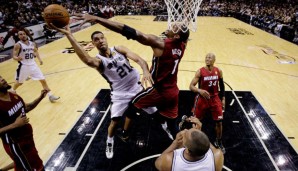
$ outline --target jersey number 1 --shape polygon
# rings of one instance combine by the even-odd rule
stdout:
[[[173,62],[175,62],[175,65],[171,73],[172,74],[174,74],[177,68],[179,61],[179,59],[177,59]]]

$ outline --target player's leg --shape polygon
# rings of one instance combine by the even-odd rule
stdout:
[[[16,71],[15,82],[12,88],[11,92],[16,93],[17,88],[23,84],[23,83],[30,74],[28,67],[29,66],[27,66],[20,64],[19,65]]]
[[[113,158],[114,152],[113,154],[114,141],[114,137],[117,126],[121,118],[122,117],[113,117],[112,119],[111,117],[111,121],[110,124],[108,128],[108,134],[106,144],[106,157],[109,159]]]
[[[114,137],[116,130],[117,127],[121,119],[128,107],[130,101],[129,94],[119,95],[112,94],[111,101],[111,106],[110,110],[111,114],[111,121],[108,128],[108,134],[106,144],[106,157],[109,159],[113,158],[114,152],[113,154],[114,141]]]
[[[51,91],[51,90],[48,85],[43,74],[40,69],[39,69],[37,65],[33,65],[35,66],[30,66],[32,67],[32,71],[31,76],[32,80],[39,80],[43,88],[43,89],[48,90],[48,96],[51,103],[52,101],[52,103],[58,100],[61,97],[54,96]]]
[[[222,123],[223,117],[222,106],[221,102],[219,98],[216,98],[212,107],[211,111],[213,119],[215,122],[215,126],[216,140],[214,144],[215,146],[216,147],[221,149],[223,153],[225,153],[225,149],[222,142],[222,132],[223,128]]]

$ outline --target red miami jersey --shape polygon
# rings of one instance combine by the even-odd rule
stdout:
[[[201,69],[200,67],[200,72],[199,85],[198,83],[199,88],[204,90],[208,91],[211,97],[213,96],[217,96],[219,92],[218,89],[218,84],[220,76],[220,72],[218,68],[213,66],[212,71],[210,71],[204,67],[202,67]]]
[[[41,160],[35,147],[35,144],[33,138],[33,132],[31,124],[25,124],[24,126],[13,129],[1,134],[3,145],[6,152],[11,158],[14,162],[14,170],[17,171],[31,170],[38,171],[44,170],[43,161]],[[6,126],[15,122],[15,121],[20,115],[25,116],[25,104],[22,98],[15,94],[9,93],[10,101],[4,101],[0,100],[0,126],[2,127]]]
[[[177,89],[178,91],[177,82],[177,76],[179,64],[184,53],[186,45],[184,42],[178,43],[176,42],[172,39],[165,39],[165,45],[163,53],[160,57],[153,57],[151,69],[150,70],[157,89],[162,88],[163,90],[172,89]]]
[[[22,98],[16,94],[9,93],[11,101],[4,101],[0,100],[0,126],[3,127],[11,124],[15,122],[16,118],[20,116],[21,115],[25,116],[25,104]],[[30,124],[27,124],[23,126],[9,131],[3,134],[1,134],[2,141],[7,144],[9,143],[7,138],[8,138],[14,142],[18,142],[18,140],[22,139],[27,136],[31,136],[32,134],[32,128]]]

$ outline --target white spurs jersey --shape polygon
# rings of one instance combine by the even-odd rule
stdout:
[[[215,171],[215,165],[214,156],[212,151],[210,148],[203,158],[197,161],[191,162],[192,161],[188,161],[184,158],[183,153],[185,149],[186,148],[179,148],[181,149],[174,150],[174,155],[172,165],[172,171]]]
[[[28,45],[21,41],[18,41],[18,42],[20,45],[21,46],[18,56],[22,57],[22,60],[20,61],[18,61],[24,65],[36,65],[36,63],[34,59],[35,55],[34,54],[34,50],[35,46],[33,42],[29,41],[28,40],[29,44]]]
[[[129,61],[126,56],[118,52],[115,48],[116,47],[110,47],[111,53],[110,57],[105,57],[100,55],[100,54],[96,55],[97,58],[101,59],[103,67],[102,75],[107,81],[110,85],[112,91],[127,91],[131,89],[132,87],[138,83],[140,79],[140,75],[138,71],[130,65]]]

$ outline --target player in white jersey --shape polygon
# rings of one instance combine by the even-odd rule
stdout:
[[[134,96],[138,93],[144,89],[139,81],[140,77],[139,72],[130,65],[128,59],[132,60],[139,64],[143,71],[143,76],[142,80],[143,84],[147,85],[147,83],[153,85],[153,80],[149,71],[148,65],[146,61],[139,56],[123,46],[117,46],[110,48],[108,47],[108,43],[106,38],[102,32],[96,31],[92,33],[91,38],[93,45],[99,50],[99,54],[94,58],[90,56],[76,40],[72,34],[68,25],[65,29],[58,28],[52,25],[52,27],[61,32],[64,33],[70,42],[79,58],[87,65],[97,70],[107,81],[110,85],[111,89],[111,106],[110,110],[111,114],[111,120],[110,124],[108,128],[108,133],[106,151],[106,155],[110,160],[113,156],[114,137],[116,128],[125,111],[128,107],[130,102]],[[146,112],[151,114],[157,111],[156,107],[144,109]]]
[[[192,124],[192,129],[180,131],[177,135],[176,138],[170,146],[156,159],[155,164],[156,168],[161,171],[221,171],[223,166],[224,157],[222,152],[220,149],[216,149],[210,142],[207,136],[201,130],[202,123],[195,117],[191,117],[186,120]]]
[[[13,52],[13,56],[12,56],[14,60],[18,61],[19,65],[16,71],[16,73],[15,84],[13,85],[12,92],[16,92],[16,89],[23,84],[24,81],[30,76],[32,80],[39,80],[42,85],[43,89],[47,90],[48,91],[49,101],[54,102],[60,98],[53,95],[50,91],[51,91],[47,83],[43,74],[37,65],[34,59],[36,56],[42,66],[43,62],[40,57],[38,51],[36,44],[28,39],[28,37],[25,31],[24,30],[20,30],[19,32],[18,30],[18,36],[20,40],[14,45]]]

